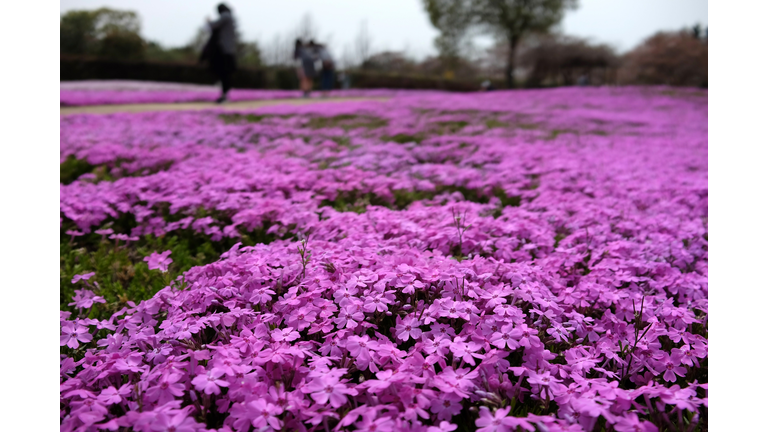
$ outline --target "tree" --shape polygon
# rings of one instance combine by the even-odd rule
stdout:
[[[618,65],[618,59],[614,51],[610,46],[592,44],[584,39],[555,34],[537,36],[529,36],[521,43],[518,62],[528,70],[526,81],[526,87],[538,87],[549,84],[557,84],[572,85],[576,83],[579,77],[586,77],[590,83],[604,83],[608,81],[609,75]]]
[[[415,69],[416,63],[402,52],[384,51],[368,57],[361,65],[361,69],[378,72],[389,73],[413,73]]]
[[[579,0],[423,0],[432,22],[445,23],[462,23],[466,30],[476,29],[482,32],[492,34],[502,39],[507,43],[506,68],[505,75],[509,87],[514,87],[514,80],[515,56],[518,45],[524,36],[534,33],[545,33],[561,21],[566,10],[576,8]],[[449,24],[435,25],[442,33]],[[445,38],[450,40],[453,30],[448,29]]]
[[[96,18],[92,11],[80,10],[75,11],[71,11],[63,15],[60,20],[60,52],[63,54],[72,54],[81,55],[88,54],[96,40]]]
[[[237,51],[238,63],[243,66],[248,67],[258,67],[262,65],[261,52],[259,45],[255,42],[247,42],[237,41]]]
[[[461,44],[465,36],[470,23],[469,17],[471,12],[471,3],[465,0],[424,0],[423,3],[432,25],[440,31],[440,35],[435,39],[434,43],[439,53],[441,60],[449,66],[455,66],[459,61]]]
[[[124,59],[135,59],[143,57],[146,47],[146,43],[140,35],[140,19],[135,12],[101,8],[93,11],[83,10],[69,11],[60,18],[60,50],[62,54],[94,55]]]
[[[684,30],[677,32],[660,32],[650,37],[624,56],[619,75],[621,84],[660,84],[676,86],[695,86],[706,87],[708,78],[708,47],[706,42],[695,38],[689,30]]]

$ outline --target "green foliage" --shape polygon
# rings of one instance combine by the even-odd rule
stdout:
[[[504,190],[499,187],[494,189],[494,196],[500,199],[501,207],[518,207],[521,205],[522,197],[518,196],[508,196],[504,191]]]
[[[123,60],[142,59],[145,52],[146,44],[140,35],[140,21],[138,15],[132,11],[124,11],[105,8],[101,8],[93,11],[85,10],[70,11],[60,17],[60,50],[61,54],[94,55]]]
[[[449,47],[458,46],[465,35],[473,30],[479,30],[502,38],[508,45],[506,80],[509,87],[514,87],[513,75],[515,51],[518,44],[524,36],[534,33],[546,33],[555,25],[560,22],[566,10],[577,6],[578,0],[422,0],[434,27],[442,33],[437,41],[438,47],[442,44]]]
[[[236,46],[238,66],[249,67],[260,67],[262,64],[261,51],[257,43],[253,42],[248,42],[238,41]]]
[[[195,62],[199,55],[192,45],[170,48],[165,48],[156,42],[148,41],[146,45],[145,59],[150,61],[167,62],[183,62],[188,63]]]
[[[99,165],[92,165],[86,161],[77,159],[71,154],[64,162],[60,164],[60,182],[63,184],[69,184],[77,180],[84,174],[91,173],[96,177],[88,181],[96,182],[107,181],[113,181],[119,178],[133,176],[144,176],[167,170],[173,165],[173,161],[161,162],[154,166],[145,167],[134,172],[128,172],[121,169],[121,165],[129,160],[119,159],[112,162]]]
[[[438,134],[452,134],[457,132],[462,129],[470,123],[463,121],[446,121],[444,122],[440,122],[436,123],[439,127]]]
[[[549,135],[547,138],[551,140],[555,139],[559,136],[563,134],[577,134],[578,132],[574,130],[570,129],[555,129],[551,130]]]
[[[98,289],[94,290],[96,294],[104,297],[107,303],[103,305],[96,305],[91,312],[91,317],[105,319],[129,301],[137,302],[151,298],[154,294],[194,266],[200,266],[217,261],[222,254],[232,248],[239,241],[245,246],[274,241],[277,236],[266,234],[265,229],[244,234],[238,239],[226,238],[219,241],[213,241],[205,235],[195,233],[190,230],[180,230],[168,235],[158,237],[150,235],[141,237],[139,241],[126,243],[110,239],[94,233],[74,238],[66,234],[62,227],[60,240],[60,310],[76,311],[69,305],[75,289],[80,289],[84,283],[70,284],[74,275],[92,272],[96,273],[89,282],[98,282]],[[157,270],[149,270],[144,258],[154,252],[162,252],[170,249],[173,261],[166,274]],[[113,222],[112,226],[116,227],[124,223]]]
[[[441,57],[450,61],[458,59],[460,55],[460,47],[471,21],[466,19],[470,14],[471,3],[464,0],[423,0],[422,2],[432,25],[441,32],[435,39],[434,43]]]
[[[101,39],[95,54],[103,58],[123,60],[138,60],[144,58],[145,50],[145,42],[138,34],[127,32],[116,32],[107,34]]]
[[[398,210],[406,209],[413,203],[419,201],[434,200],[439,194],[460,192],[466,201],[488,204],[493,196],[500,200],[500,208],[511,206],[516,207],[521,205],[521,196],[507,196],[503,189],[497,187],[489,194],[481,190],[452,185],[436,185],[435,190],[418,190],[398,189],[392,190],[392,197],[379,196],[372,193],[361,193],[356,190],[339,192],[334,200],[323,200],[320,205],[332,207],[338,211],[351,211],[359,214],[364,213],[369,205],[380,206]]]
[[[92,11],[80,10],[71,11],[62,16],[60,20],[60,52],[62,53],[83,55],[88,53],[96,40],[96,17]]]
[[[419,143],[424,140],[425,136],[422,134],[413,135],[405,134],[400,133],[393,136],[383,136],[382,139],[384,141],[389,141],[398,143],[402,144],[414,142]]]
[[[203,27],[199,28],[190,42],[180,47],[164,48],[158,43],[144,40],[140,35],[140,17],[133,11],[102,8],[95,10],[80,10],[70,11],[60,17],[60,53],[72,55],[89,55],[107,59],[122,60],[142,60],[146,59],[164,62],[196,62],[200,51],[208,38],[208,31]],[[245,42],[239,40],[236,47],[238,59],[238,65],[251,68],[262,66],[261,51],[256,42]]]
[[[339,127],[347,131],[357,128],[373,129],[387,126],[389,121],[382,119],[368,116],[346,115],[338,115],[331,117],[314,117],[310,119],[306,126],[312,129],[317,129]]]
[[[73,182],[82,175],[94,171],[95,166],[83,160],[77,159],[71,154],[64,162],[60,164],[60,183],[65,185]]]
[[[266,118],[272,116],[266,115],[244,114],[235,113],[231,114],[223,114],[219,115],[219,118],[224,121],[225,124],[242,123],[240,122],[256,123],[260,122]]]
[[[499,128],[506,128],[510,127],[510,123],[500,121],[496,119],[489,119],[485,121],[485,124],[488,129]]]

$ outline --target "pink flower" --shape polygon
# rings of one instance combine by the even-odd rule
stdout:
[[[74,284],[81,280],[87,281],[88,280],[93,276],[95,275],[95,272],[91,272],[84,274],[80,275],[80,274],[74,276],[71,282],[73,284]]]
[[[463,400],[462,396],[451,392],[446,393],[440,393],[437,398],[433,399],[431,403],[430,410],[433,413],[437,415],[438,420],[450,420],[455,415],[459,414],[462,409],[461,401]]]
[[[364,311],[369,313],[378,312],[384,312],[388,310],[388,304],[393,303],[383,295],[383,294],[377,293],[370,296],[365,297],[365,302],[363,308]]]
[[[528,423],[525,419],[513,417],[507,417],[511,407],[502,408],[498,409],[492,414],[487,407],[483,406],[480,409],[480,417],[474,422],[478,427],[477,432],[515,432],[519,426],[528,431],[535,431],[534,427]]]
[[[486,305],[490,308],[494,308],[499,305],[506,303],[505,297],[512,293],[509,289],[493,287],[487,291],[484,290],[480,291],[480,298],[486,300]]]
[[[654,362],[654,366],[657,372],[663,372],[663,379],[668,382],[675,382],[677,379],[676,375],[681,377],[685,377],[687,371],[684,367],[680,366],[680,358],[671,357],[666,352],[662,352],[660,358]]]
[[[449,353],[452,342],[447,338],[442,336],[436,336],[432,339],[427,338],[427,335],[422,335],[422,342],[424,345],[424,351],[428,354],[433,354],[437,355],[441,357],[444,357]]]
[[[207,371],[203,374],[197,375],[191,382],[197,391],[201,391],[207,394],[215,394],[217,395],[221,393],[220,387],[228,387],[229,383],[226,381],[219,378],[224,375],[224,371],[216,368]]]
[[[106,303],[106,301],[103,297],[99,296],[95,296],[93,292],[84,288],[83,290],[75,290],[75,295],[71,298],[75,301],[67,305],[72,306],[76,306],[77,308],[86,309],[91,307],[95,303]]]
[[[378,342],[370,340],[367,335],[362,337],[354,336],[349,337],[346,347],[348,349],[351,356],[356,359],[356,364],[361,371],[372,365],[370,350],[374,350],[378,348]]]
[[[325,404],[329,402],[334,408],[338,408],[347,403],[347,395],[356,395],[357,391],[353,389],[348,389],[345,384],[340,383],[336,377],[331,374],[320,377],[315,379],[301,391],[305,393],[310,393],[313,400],[319,404]]]
[[[491,344],[501,349],[505,349],[505,347],[511,350],[515,350],[520,346],[512,334],[514,328],[513,324],[507,324],[501,327],[500,331],[493,333],[490,340]]]
[[[617,422],[615,423],[614,428],[617,432],[657,432],[658,428],[650,422],[639,420],[637,414],[632,412],[629,412],[618,418]]]
[[[441,421],[439,425],[440,426],[430,426],[427,428],[427,432],[450,432],[455,430],[459,427],[458,426],[454,424],[452,424],[446,421]]]
[[[695,349],[686,344],[679,348],[673,348],[671,357],[673,361],[692,367],[694,366],[699,367],[698,357],[702,358],[706,356],[706,351],[702,354]]]
[[[67,321],[62,324],[60,340],[60,346],[67,346],[70,348],[75,349],[79,347],[78,341],[83,343],[87,343],[91,341],[93,337],[89,332],[88,327],[82,326],[71,321]]]
[[[110,386],[102,391],[101,394],[96,398],[105,405],[110,405],[122,402],[126,396],[130,395],[132,390],[129,384],[127,384],[118,389],[117,390],[114,386]]]
[[[676,384],[662,392],[661,398],[664,403],[669,405],[673,405],[682,410],[695,411],[697,407],[695,402],[697,401],[696,395],[696,391],[690,387],[682,388]]]
[[[377,410],[372,410],[364,413],[362,417],[362,421],[355,424],[360,432],[388,432],[392,431],[395,425],[391,418],[384,416],[376,419],[377,414]]]
[[[265,304],[272,300],[272,296],[275,295],[275,291],[272,290],[267,287],[262,286],[254,290],[252,295],[248,301],[258,304]]]
[[[463,337],[457,336],[451,345],[450,348],[456,359],[460,359],[474,366],[475,362],[474,358],[482,359],[484,356],[476,352],[483,348],[481,345],[475,342],[465,342]]]
[[[148,266],[150,270],[158,269],[162,272],[166,272],[168,269],[168,265],[172,263],[173,261],[169,256],[171,253],[170,249],[164,252],[159,254],[157,252],[153,252],[150,256],[144,258],[144,261],[148,263]]]
[[[260,398],[247,404],[254,417],[252,421],[253,427],[260,429],[268,426],[275,430],[280,430],[282,427],[282,423],[276,416],[281,414],[283,410],[279,407]]]
[[[287,321],[287,324],[294,327],[298,330],[301,331],[310,326],[311,323],[315,321],[317,314],[311,307],[303,307],[298,310],[293,312],[289,317]]]
[[[338,317],[333,320],[339,329],[345,328],[349,329],[353,329],[357,327],[358,323],[365,319],[365,315],[355,306],[351,304],[346,304],[348,305],[342,307],[342,308],[339,312]]]
[[[138,241],[140,237],[136,236],[129,236],[125,234],[119,233],[117,234],[111,234],[108,239],[120,240],[128,242],[131,241]]]
[[[435,377],[435,386],[445,392],[454,392],[463,397],[468,397],[468,392],[476,387],[472,380],[479,376],[477,371],[470,371],[470,369],[465,368],[454,371],[454,369],[449,367]]]
[[[186,412],[182,411],[174,415],[164,412],[160,412],[155,418],[151,425],[151,430],[157,432],[197,432],[203,425],[196,422],[192,417],[188,417]]]
[[[280,342],[284,341],[289,342],[297,339],[301,336],[295,329],[291,328],[284,329],[276,329],[272,331],[270,335],[276,342]]]
[[[398,339],[404,341],[408,341],[409,338],[417,339],[421,337],[422,332],[419,326],[419,321],[415,318],[411,316],[404,318],[406,319],[401,320],[399,315],[396,320],[396,328],[395,332]]]
[[[522,346],[526,348],[530,348],[532,344],[541,344],[540,340],[537,335],[537,330],[529,328],[526,324],[521,324],[521,325],[512,330],[510,334],[513,337],[518,341],[520,346]]]
[[[162,375],[158,383],[154,386],[148,388],[146,392],[147,399],[153,402],[157,402],[161,405],[166,403],[178,397],[182,397],[185,389],[185,385],[178,382],[182,377],[182,374],[172,373]]]

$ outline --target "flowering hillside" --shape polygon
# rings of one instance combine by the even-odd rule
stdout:
[[[61,431],[333,431],[699,431],[707,429],[708,196],[707,92],[648,89],[582,88],[474,94],[402,93],[389,100],[272,107],[240,113],[217,111],[65,116],[61,118],[61,374]]]

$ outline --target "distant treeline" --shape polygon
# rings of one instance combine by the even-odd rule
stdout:
[[[62,55],[60,59],[60,81],[66,81],[100,79],[130,80],[191,83],[212,85],[214,78],[205,67],[193,63],[165,62],[109,59],[105,58]],[[346,72],[353,88],[430,89],[456,91],[474,91],[480,88],[481,81],[465,79],[446,79],[441,77],[386,73],[356,69]],[[233,84],[234,88],[262,89],[298,89],[298,81],[294,67],[281,66],[263,66],[259,68],[240,67],[233,76]],[[493,84],[500,86],[501,82]]]
[[[515,53],[514,70],[516,86],[541,87],[572,85],[665,85],[707,87],[708,54],[706,30],[695,27],[676,32],[660,32],[650,37],[630,52],[619,56],[611,46],[591,43],[583,39],[556,34],[538,33],[530,34],[518,43]],[[213,77],[196,62],[207,35],[201,27],[187,45],[168,49],[141,37],[139,17],[135,12],[103,8],[93,11],[71,11],[62,15],[60,23],[61,57],[61,80],[100,79],[129,79],[199,83],[213,83]],[[465,91],[478,89],[481,82],[488,79],[498,88],[506,86],[508,43],[500,42],[470,59],[465,56],[434,56],[418,62],[401,52],[389,51],[365,54],[355,62],[344,61],[341,67],[350,77],[352,87],[372,87],[441,89]],[[294,68],[285,60],[279,63],[263,61],[262,52],[257,42],[238,42],[238,64],[240,68],[233,79],[236,88],[298,88]]]

